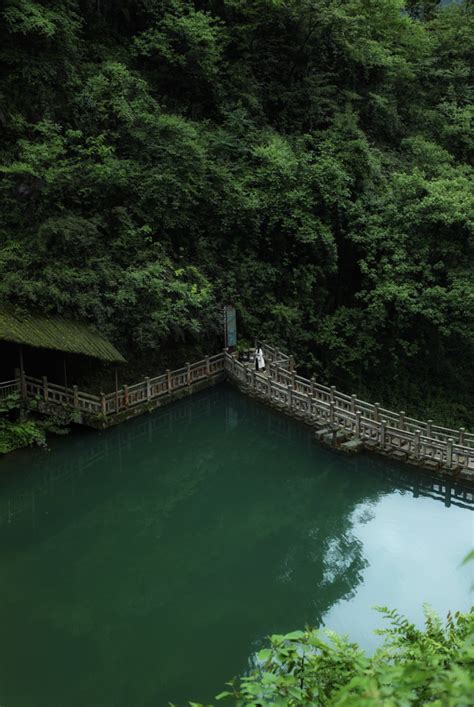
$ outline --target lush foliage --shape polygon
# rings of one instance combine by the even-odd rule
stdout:
[[[28,446],[34,443],[41,445],[45,445],[45,437],[44,433],[38,425],[31,419],[20,418],[19,414],[20,408],[20,401],[18,395],[11,395],[0,402],[0,455],[7,453],[15,449]]]
[[[474,698],[474,613],[449,615],[445,624],[426,606],[426,621],[424,630],[418,629],[405,618],[386,608],[379,609],[391,622],[390,628],[380,631],[384,636],[384,644],[369,658],[358,646],[332,632],[324,633],[312,630],[295,631],[286,635],[273,635],[269,647],[262,650],[256,655],[256,667],[249,675],[229,684],[230,688],[217,696],[217,700],[248,706],[267,705],[286,707],[306,705],[363,707],[369,705],[384,705],[388,707],[429,704],[447,707],[470,707]]]
[[[46,438],[49,433],[61,435],[69,432],[68,425],[77,420],[77,415],[73,410],[69,413],[63,412],[59,415],[52,414],[46,415],[37,415],[38,401],[33,398],[23,402],[18,394],[13,394],[0,401],[0,456],[17,449],[34,445],[46,448]]]
[[[286,345],[309,369],[347,389],[393,405],[400,404],[429,417],[472,424],[474,330],[472,128],[472,76],[474,37],[474,5],[466,0],[444,7],[432,0],[233,0],[5,0],[0,11],[0,300],[82,317],[99,325],[128,356],[162,357],[192,348],[205,353],[220,344],[220,306],[228,301],[237,304],[242,336],[264,335]]]

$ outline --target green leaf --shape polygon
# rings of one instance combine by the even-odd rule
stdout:
[[[300,640],[306,636],[305,632],[298,630],[297,630],[284,635],[283,638],[285,640],[295,641],[296,640]]]

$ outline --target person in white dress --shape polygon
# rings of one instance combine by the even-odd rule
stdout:
[[[265,370],[265,361],[262,348],[258,345],[255,352],[255,369],[260,372]]]

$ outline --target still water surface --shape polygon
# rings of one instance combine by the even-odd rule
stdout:
[[[231,676],[244,672],[269,633],[325,624],[349,635],[371,651],[377,640],[370,632],[382,622],[371,606],[383,604],[398,608],[420,622],[422,602],[429,601],[439,612],[470,607],[472,570],[458,564],[474,543],[472,510],[424,494],[425,479],[408,468],[367,456],[348,458],[314,445],[306,429],[222,385],[107,432],[80,432],[53,442],[51,452],[22,451],[0,462],[0,706],[10,707],[164,707],[170,700],[182,706],[190,699],[209,701]]]

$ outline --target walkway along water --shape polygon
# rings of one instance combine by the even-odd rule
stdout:
[[[84,475],[95,468],[97,461],[105,461],[111,453],[131,450],[135,444],[153,440],[156,436],[164,431],[170,432],[184,420],[194,423],[211,414],[213,409],[220,404],[218,391],[210,391],[205,396],[197,396],[193,408],[180,406],[169,406],[159,415],[144,415],[131,426],[125,426],[109,434],[88,437],[86,445],[83,438],[69,440],[74,449],[73,461],[50,464],[50,458],[42,456],[36,458],[34,486],[10,499],[0,501],[0,526],[12,523],[27,513],[35,520],[37,507],[42,498],[56,495],[58,486],[69,485],[70,489],[65,495],[74,498],[74,489]],[[470,488],[447,477],[443,478],[431,473],[415,474],[406,465],[386,466],[385,475],[394,488],[403,489],[416,497],[430,498],[442,503],[447,507],[454,506],[474,510],[474,488]],[[277,435],[285,444],[306,439],[304,427],[294,427],[290,420],[282,416],[274,417],[267,417],[268,435]],[[346,460],[356,475],[360,467],[360,460],[356,457]],[[371,468],[375,459],[362,461],[364,472]],[[379,473],[379,466],[373,465],[373,474]]]
[[[0,399],[18,390],[24,398],[36,398],[41,412],[75,411],[79,423],[102,429],[162,406],[179,398],[228,379],[246,393],[253,396],[314,428],[317,439],[347,452],[355,452],[366,449],[408,462],[429,470],[457,477],[474,485],[474,434],[467,432],[462,428],[455,430],[434,425],[432,421],[423,422],[383,408],[377,403],[371,404],[318,383],[314,378],[310,380],[295,374],[293,358],[266,344],[262,343],[268,371],[259,374],[251,365],[239,361],[236,353],[223,352],[153,378],[147,378],[142,382],[132,386],[123,386],[119,391],[106,395],[95,396],[78,391],[77,387],[69,388],[50,383],[46,378],[38,379],[26,375],[0,385]]]

